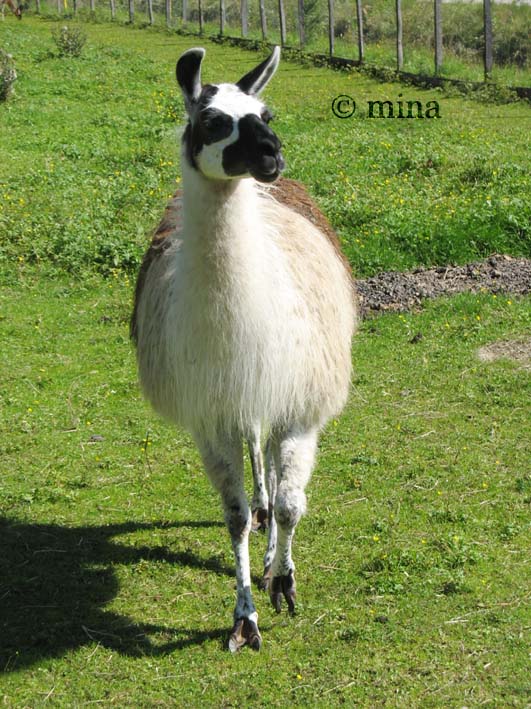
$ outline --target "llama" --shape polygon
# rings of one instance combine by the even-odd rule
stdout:
[[[266,512],[269,531],[262,586],[268,588],[272,604],[278,613],[285,599],[289,612],[294,613],[296,593],[292,545],[295,528],[306,507],[305,489],[314,465],[318,434],[325,422],[342,410],[348,396],[351,368],[351,341],[357,318],[351,275],[330,226],[301,185],[280,177],[284,164],[280,141],[268,124],[273,116],[258,97],[277,70],[281,51],[277,46],[269,57],[234,84],[201,85],[201,67],[205,49],[189,49],[178,60],[176,72],[189,118],[182,138],[182,189],[171,201],[142,264],[138,278],[131,326],[143,393],[159,414],[192,432],[208,476],[220,495],[235,557],[237,592],[229,649],[234,652],[247,645],[258,651],[262,643],[251,587],[248,540],[253,520],[244,489],[243,441],[247,439],[256,473],[253,506]],[[263,477],[260,438],[263,431],[267,439],[266,456],[267,490],[255,490]]]
[[[15,6],[14,0],[0,0],[0,3],[2,20],[5,20],[5,6],[7,5],[18,19],[22,19],[22,5]]]

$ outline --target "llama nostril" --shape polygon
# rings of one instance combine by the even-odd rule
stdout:
[[[268,155],[275,156],[278,151],[278,148],[272,140],[264,140],[259,145],[260,150],[264,155]]]

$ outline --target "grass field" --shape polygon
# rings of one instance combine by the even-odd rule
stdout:
[[[309,489],[309,514],[299,525],[295,546],[299,591],[298,616],[275,615],[265,596],[255,592],[264,644],[263,651],[232,656],[224,649],[231,620],[234,590],[233,562],[218,499],[208,484],[190,437],[161,422],[140,399],[128,329],[133,278],[148,230],[154,226],[179,174],[175,121],[182,119],[182,105],[173,84],[174,59],[195,40],[107,25],[87,26],[87,51],[77,60],[56,58],[48,23],[27,17],[21,25],[6,17],[0,44],[13,53],[20,74],[15,97],[0,107],[3,130],[0,145],[0,644],[0,698],[5,706],[202,706],[527,707],[531,702],[529,671],[531,628],[531,470],[530,369],[511,361],[479,362],[476,349],[490,341],[528,336],[531,330],[531,299],[482,293],[429,303],[421,312],[367,320],[355,342],[353,391],[345,415],[329,424],[320,443],[319,463]],[[359,273],[457,260],[501,250],[521,254],[530,253],[529,105],[484,105],[350,75],[284,64],[268,93],[292,176],[304,179],[340,231],[346,252]],[[369,98],[440,100],[440,120],[336,120],[329,109],[333,96],[349,92],[361,104]],[[257,61],[254,54],[209,44],[204,78],[234,80]],[[254,580],[258,580],[265,539],[253,534],[251,549]]]
[[[527,253],[531,251],[530,155],[531,105],[521,102],[509,105],[482,104],[444,96],[441,92],[376,82],[358,74],[342,74],[285,62],[266,96],[277,118],[275,128],[283,140],[289,175],[304,180],[339,231],[346,252],[358,274],[371,274],[383,269],[466,261],[495,252]],[[87,25],[88,41],[84,55],[75,61],[57,57],[50,31],[54,24],[26,17],[22,26],[6,19],[2,43],[14,56],[20,76],[15,97],[0,109],[9,129],[2,137],[0,225],[11,238],[0,246],[0,266],[18,259],[77,272],[95,268],[108,273],[110,268],[135,270],[145,246],[145,233],[154,226],[166,200],[176,186],[179,152],[175,123],[183,120],[183,106],[175,85],[174,68],[179,51],[197,43],[197,39],[108,25]],[[209,46],[204,80],[236,79],[255,61],[255,54],[223,46]],[[367,119],[368,100],[439,102],[441,119]],[[330,103],[337,94],[349,94],[358,102],[355,117],[344,121],[333,116]]]
[[[485,295],[438,302],[417,315],[382,317],[366,323],[354,346],[355,375],[353,396],[345,416],[329,425],[320,445],[319,464],[309,489],[309,515],[299,524],[296,545],[299,585],[299,616],[275,616],[265,595],[255,592],[264,640],[263,652],[230,657],[224,648],[233,607],[233,563],[218,500],[208,484],[190,438],[159,422],[141,401],[135,381],[134,358],[126,338],[131,288],[122,281],[41,281],[32,276],[2,293],[0,330],[3,379],[0,569],[2,677],[0,694],[7,706],[35,706],[47,699],[54,706],[77,706],[94,701],[121,706],[245,706],[324,705],[401,706],[527,706],[531,699],[529,682],[530,596],[530,373],[509,362],[481,364],[475,356],[476,347],[499,337],[517,337],[531,328],[531,298],[517,302]],[[251,545],[254,579],[260,574],[265,538],[254,534]],[[416,345],[409,342],[420,331],[424,337]]]

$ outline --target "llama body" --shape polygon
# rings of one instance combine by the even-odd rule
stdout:
[[[183,235],[176,233],[161,259],[150,269],[139,316],[151,329],[139,343],[140,376],[144,392],[156,410],[194,433],[212,435],[236,430],[248,438],[256,424],[264,428],[280,428],[295,424],[319,427],[344,406],[350,374],[350,334],[352,330],[352,294],[344,268],[324,237],[307,221],[260,190],[253,178],[224,184],[212,205],[212,196],[200,194],[209,182],[185,167],[182,184],[194,183],[188,204],[186,191],[183,197]],[[340,301],[323,298],[331,283],[343,285]]]
[[[191,50],[182,56],[177,71],[190,119],[183,141],[183,196],[175,199],[166,215],[179,212],[180,227],[168,228],[163,220],[164,242],[156,244],[143,266],[137,290],[133,327],[137,348],[140,378],[144,394],[159,413],[192,432],[210,479],[221,495],[236,560],[237,598],[230,647],[234,651],[246,643],[257,649],[261,643],[250,585],[248,544],[251,516],[243,487],[243,438],[252,440],[255,481],[259,479],[257,442],[261,431],[268,431],[268,488],[271,513],[264,577],[277,611],[284,597],[290,610],[294,609],[295,589],[291,545],[294,529],[305,508],[304,490],[313,468],[318,431],[327,420],[341,410],[348,394],[350,375],[350,345],[356,319],[350,274],[325,234],[304,217],[275,198],[275,187],[266,190],[255,181],[272,182],[284,167],[278,139],[267,126],[265,107],[256,97],[277,69],[279,50],[234,86],[201,87],[199,73],[204,50]]]

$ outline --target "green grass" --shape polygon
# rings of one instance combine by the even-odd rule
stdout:
[[[398,84],[379,83],[355,72],[346,75],[284,62],[266,97],[277,116],[275,127],[284,144],[289,176],[303,179],[341,234],[346,252],[358,274],[370,274],[385,269],[465,261],[497,251],[525,254],[531,250],[530,153],[531,106],[521,102],[511,105],[482,104]],[[174,64],[179,53],[198,39],[108,25],[85,25],[89,38],[82,58],[68,59],[55,57],[50,24],[28,16],[21,27],[6,19],[2,45],[14,55],[19,73],[15,97],[0,107],[4,130],[0,154],[0,228],[6,236],[0,243],[0,269],[8,273],[17,260],[81,272],[88,268],[136,270],[145,245],[145,234],[155,225],[168,196],[176,187],[179,153],[175,126],[183,121],[183,107],[174,82]],[[398,100],[440,101],[440,120],[367,119],[367,100]],[[204,70],[205,80],[236,79],[256,61],[253,53],[210,44]],[[341,92],[355,97],[358,107],[355,119],[341,121],[331,113],[331,100]]]
[[[82,58],[71,60],[54,57],[49,24],[27,16],[21,26],[6,16],[1,43],[14,54],[19,74],[15,98],[0,106],[3,129],[0,156],[0,586],[0,698],[5,706],[241,706],[528,706],[529,701],[531,437],[529,369],[508,361],[482,363],[475,354],[481,345],[531,332],[531,300],[484,294],[431,302],[419,314],[382,316],[364,323],[353,347],[354,387],[345,415],[329,424],[321,439],[318,465],[308,491],[310,512],[298,528],[295,546],[299,592],[298,616],[275,615],[263,593],[255,591],[264,643],[262,653],[243,652],[234,658],[224,649],[234,604],[234,566],[218,500],[205,477],[197,452],[188,435],[161,422],[140,398],[128,328],[134,273],[147,238],[176,182],[179,161],[174,121],[183,117],[172,74],[177,55],[198,40],[108,25],[86,25],[89,40]],[[359,272],[463,259],[493,251],[530,252],[528,105],[483,105],[349,75],[284,63],[268,92],[292,176],[303,178],[341,232],[346,252]],[[329,106],[335,95],[348,92],[359,100],[399,97],[441,100],[440,121],[335,120]],[[255,54],[208,44],[205,80],[236,79],[256,62]],[[253,580],[259,578],[265,538],[254,534],[251,541]]]
[[[366,322],[354,345],[355,378],[352,399],[343,418],[330,424],[321,441],[318,465],[309,488],[309,513],[299,526],[296,542],[300,613],[293,619],[275,615],[263,593],[255,592],[264,640],[264,651],[232,657],[224,649],[234,601],[233,563],[219,503],[202,470],[198,455],[188,436],[158,421],[140,398],[127,330],[131,287],[122,279],[49,282],[23,270],[17,287],[2,289],[0,326],[2,382],[0,509],[1,668],[6,669],[0,692],[6,706],[35,706],[47,697],[53,706],[78,706],[94,701],[123,706],[173,705],[190,706],[283,705],[440,706],[525,706],[529,699],[529,506],[531,494],[529,397],[531,393],[530,372],[509,362],[481,363],[474,353],[485,342],[530,332],[531,300],[472,295],[430,304],[421,314],[383,317]],[[259,578],[265,538],[255,534],[251,540],[253,576]],[[410,344],[419,331],[424,338]]]

